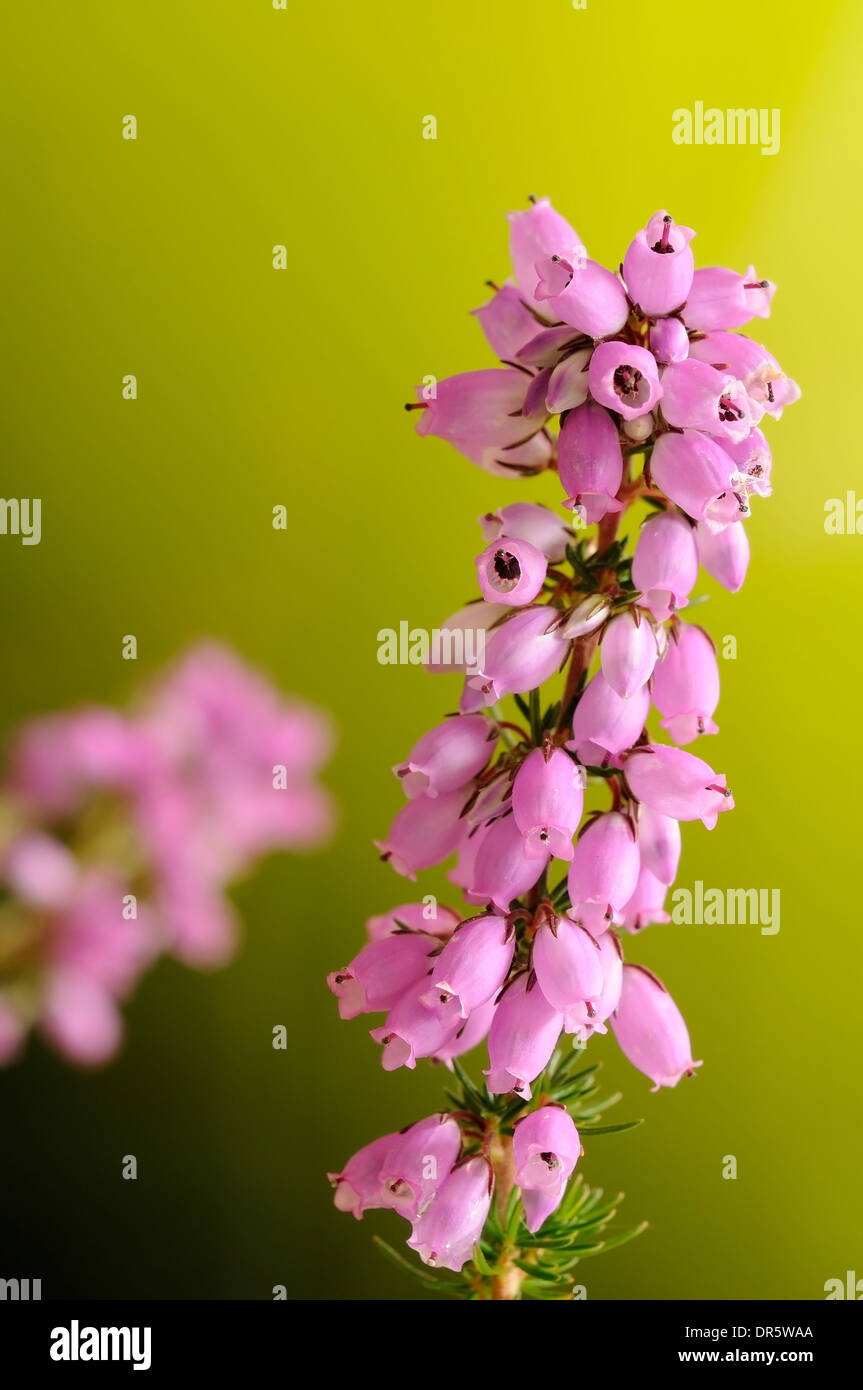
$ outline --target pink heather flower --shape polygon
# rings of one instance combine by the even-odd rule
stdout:
[[[611,930],[599,937],[597,942],[603,974],[602,989],[594,1004],[577,1004],[569,1008],[565,1014],[564,1029],[567,1034],[573,1034],[584,1043],[593,1033],[606,1034],[605,1024],[618,1004],[622,982],[623,954],[617,934]]]
[[[686,821],[700,819],[709,830],[715,827],[719,813],[734,809],[734,801],[724,775],[715,773],[707,763],[682,749],[661,745],[648,745],[633,751],[628,757],[625,767],[627,781],[634,797],[655,811],[678,820]]]
[[[418,872],[444,860],[457,848],[462,832],[460,817],[467,794],[463,789],[432,797],[422,796],[407,802],[396,815],[385,840],[373,842],[381,853],[381,858],[389,862],[396,872],[414,880]]]
[[[772,492],[771,479],[772,456],[767,440],[760,429],[754,427],[742,441],[723,441],[723,447],[736,467],[731,482],[735,491],[745,498],[753,494],[762,497],[769,497]]]
[[[698,557],[705,570],[725,588],[734,594],[742,588],[748,566],[750,553],[749,539],[744,526],[738,523],[719,525],[700,520],[696,526],[695,535]]]
[[[645,803],[638,807],[637,832],[641,864],[665,885],[670,885],[676,877],[680,858],[682,841],[679,821],[654,810]]]
[[[484,304],[471,312],[477,318],[488,343],[497,357],[502,361],[509,362],[518,358],[520,348],[527,344],[536,334],[538,324],[525,303],[525,294],[513,284],[505,284]]]
[[[537,264],[538,283],[535,294],[540,306],[588,337],[596,339],[612,336],[621,330],[629,317],[629,306],[624,289],[613,273],[597,263],[582,256],[569,258],[554,255]]]
[[[46,833],[35,831],[20,836],[7,849],[3,865],[3,876],[11,891],[36,909],[56,911],[67,906],[73,899],[79,881],[79,866],[72,852],[63,844]]]
[[[431,1203],[417,1218],[407,1244],[419,1254],[423,1262],[431,1267],[444,1268],[459,1272],[471,1258],[482,1233],[491,1203],[493,1180],[491,1167],[485,1158],[477,1156],[456,1167],[438,1189]]]
[[[628,1060],[654,1082],[654,1092],[662,1086],[674,1087],[684,1074],[689,1075],[703,1063],[693,1061],[689,1036],[683,1017],[661,981],[649,971],[638,965],[624,965],[620,1001],[611,1021],[617,1041]]]
[[[390,1149],[398,1142],[401,1136],[395,1132],[382,1137],[363,1147],[349,1159],[342,1171],[338,1173],[328,1173],[327,1177],[334,1189],[334,1204],[339,1211],[352,1213],[357,1220],[361,1219],[365,1210],[382,1207],[382,1189],[379,1175]]]
[[[644,729],[650,706],[650,695],[647,685],[641,686],[627,700],[618,695],[599,670],[593,677],[578,700],[572,719],[572,739],[565,744],[566,748],[575,752],[581,765],[599,767],[604,766],[634,745]]]
[[[575,1006],[587,1003],[594,1005],[599,998],[603,989],[604,970],[598,942],[584,927],[566,917],[553,916],[542,925],[533,940],[532,961],[539,986],[549,1004],[566,1015]]]
[[[86,794],[101,790],[129,792],[137,787],[154,755],[154,751],[145,733],[125,716],[112,710],[95,707],[38,719],[26,724],[14,743],[10,758],[9,784],[13,794],[38,811],[51,815],[66,815],[77,809]]]
[[[538,278],[537,263],[557,254],[568,260],[577,259],[584,254],[584,249],[576,232],[552,206],[548,198],[540,198],[527,209],[508,213],[507,217],[510,227],[510,257],[518,286],[523,296],[533,308],[542,311],[545,306],[534,297]]]
[[[539,331],[519,352],[519,363],[541,369],[550,368],[555,369],[572,355],[585,354],[585,361],[589,360],[592,346],[585,349],[580,346],[584,341],[583,336],[568,325],[557,325]]]
[[[53,972],[85,978],[95,987],[117,997],[126,996],[157,952],[161,943],[152,911],[146,904],[139,904],[137,918],[128,920],[123,917],[124,886],[105,870],[93,869],[81,875],[70,900],[50,921],[44,951],[44,961],[49,978]],[[72,987],[63,996],[71,1004]]]
[[[405,762],[395,766],[393,770],[409,799],[422,795],[433,798],[461,789],[484,769],[491,756],[499,733],[492,720],[480,715],[455,717],[446,720],[422,736],[414,746]]]
[[[481,469],[491,475],[507,478],[530,477],[548,468],[553,456],[553,439],[543,430],[539,430],[527,439],[511,445],[455,443],[455,447]],[[546,419],[548,411],[539,409],[542,399],[542,392],[537,393],[533,383],[539,380],[535,377],[529,388],[530,396],[525,395],[525,413],[529,398],[532,410]],[[545,377],[538,385],[545,388]]]
[[[693,340],[690,346],[690,355],[738,378],[747,392],[753,424],[757,424],[764,412],[779,420],[785,406],[792,404],[800,398],[801,392],[797,383],[785,374],[774,357],[761,345],[741,333],[713,332]]]
[[[370,917],[365,923],[367,936],[372,941],[380,940],[408,929],[412,932],[425,932],[440,938],[447,938],[461,921],[460,916],[452,909],[434,901],[399,905],[385,914]]]
[[[475,1048],[487,1036],[496,1007],[494,998],[490,1000],[473,1011],[458,1032],[431,1056],[432,1061],[441,1062],[452,1072],[452,1058],[459,1057]]]
[[[453,934],[433,963],[431,975],[421,999],[426,1006],[447,1019],[457,1019],[459,1027],[473,1012],[497,994],[507,978],[514,954],[514,933],[510,924],[502,916],[484,915],[465,921]]]
[[[619,697],[627,700],[645,685],[650,678],[658,657],[657,634],[652,622],[637,609],[628,608],[610,622],[603,635],[600,650],[602,675]]]
[[[546,390],[546,405],[551,414],[559,414],[577,407],[587,400],[589,385],[588,368],[592,350],[587,348],[577,350],[566,357],[555,366],[549,378]]]
[[[690,243],[695,234],[691,228],[678,226],[665,210],[659,210],[649,221],[646,228],[638,232],[626,253],[623,265],[623,276],[633,302],[648,316],[665,315],[684,304],[690,291],[694,270],[694,260]]]
[[[551,856],[548,851],[543,855],[529,854],[523,836],[513,816],[508,815],[492,824],[483,836],[476,855],[471,883],[466,892],[467,900],[477,905],[491,904],[501,912],[507,912],[515,899],[520,897],[537,883]]]
[[[627,931],[634,933],[653,923],[668,923],[670,919],[664,908],[668,887],[654,875],[642,864],[635,890],[621,911],[623,925]]]
[[[327,985],[339,1001],[339,1014],[342,1019],[352,1019],[361,1014],[391,1009],[411,987],[420,983],[432,968],[432,954],[440,945],[438,940],[419,932],[402,932],[369,942],[344,970],[327,975]]]
[[[442,1015],[427,1008],[419,995],[425,993],[425,981],[406,992],[388,1014],[384,1024],[370,1031],[371,1038],[382,1045],[382,1065],[385,1071],[392,1071],[404,1066],[411,1070],[415,1069],[417,1059],[431,1056],[439,1051],[457,1032],[461,1022],[458,1015]]]
[[[565,506],[583,508],[586,524],[593,524],[610,512],[621,511],[621,504],[615,499],[623,478],[623,457],[617,430],[607,411],[597,404],[588,402],[568,414],[560,434],[558,449],[558,469],[561,483],[566,493]]]
[[[527,1228],[533,1233],[537,1232],[562,1201],[568,1181],[582,1151],[581,1142],[573,1120],[563,1106],[545,1105],[527,1115],[515,1125],[513,1140],[513,1154],[516,1170],[515,1182],[521,1190]]]
[[[486,601],[512,606],[519,606],[530,603],[541,591],[546,577],[547,561],[542,552],[526,540],[508,539],[504,541],[492,542],[475,560],[480,588]]]
[[[606,812],[593,819],[579,837],[568,875],[568,884],[572,916],[596,936],[605,931],[630,897],[636,886],[640,863],[638,847],[630,819],[618,812]]]
[[[522,371],[512,368],[491,368],[457,375],[438,381],[435,396],[427,403],[424,399],[422,386],[417,388],[418,399],[426,407],[420,411],[416,427],[417,433],[443,438],[468,455],[488,447],[507,448],[527,441],[544,425],[547,415],[543,400],[538,401],[534,415],[523,415],[527,392],[531,381]]]
[[[680,319],[672,317],[661,319],[651,325],[649,331],[650,349],[656,361],[663,365],[684,361],[690,354],[690,343],[686,329]]]
[[[122,1037],[122,1021],[117,1005],[110,991],[83,972],[72,970],[58,970],[51,973],[46,984],[41,1004],[40,1027],[49,1042],[69,1060],[85,1065],[99,1065],[109,1060],[117,1051]]]
[[[534,503],[518,502],[507,505],[495,512],[486,514],[479,519],[484,537],[490,542],[506,539],[525,541],[542,553],[549,562],[556,563],[564,558],[566,546],[574,538],[571,528],[550,508]]]
[[[488,1037],[489,1069],[485,1072],[489,1093],[498,1094],[514,1091],[524,1100],[531,1098],[531,1084],[547,1066],[563,1026],[563,1014],[549,1004],[537,983],[528,989],[529,976],[523,973],[505,990],[497,1006]]]
[[[651,353],[645,348],[617,341],[598,344],[592,355],[589,368],[589,384],[591,396],[599,404],[619,413],[624,420],[631,420],[649,413],[663,394],[663,387],[660,383],[656,361]]]
[[[662,413],[667,422],[677,428],[704,431],[722,441],[739,441],[746,437],[751,427],[748,397],[742,384],[729,374],[723,374],[707,364],[691,357],[666,367],[662,376]]]
[[[569,644],[560,635],[555,625],[559,616],[557,610],[541,605],[520,611],[492,631],[486,643],[485,660],[479,673],[467,678],[461,702],[462,713],[469,713],[496,703],[505,695],[526,692],[544,683],[562,664],[569,652]]]
[[[684,322],[690,330],[708,332],[742,327],[753,317],[767,318],[770,314],[770,304],[776,288],[771,282],[757,279],[755,270],[751,265],[743,276],[727,268],[713,267],[696,270],[683,313]]]
[[[450,1115],[438,1113],[411,1126],[402,1132],[387,1150],[380,1168],[381,1206],[395,1210],[411,1222],[426,1208],[449,1174],[459,1155],[461,1147],[461,1133],[458,1123]]]
[[[530,859],[541,859],[546,863],[550,852],[556,858],[569,861],[572,857],[572,838],[580,822],[583,806],[583,788],[581,772],[575,762],[562,749],[536,748],[528,754],[515,776],[512,795],[514,819],[525,842],[525,854]]]
[[[478,601],[465,606],[446,620],[440,627],[441,638],[437,650],[432,644],[429,659],[425,664],[425,670],[433,674],[456,672],[464,672],[468,669],[474,669],[488,630],[509,611],[506,604]]]
[[[653,703],[663,716],[661,727],[667,731],[675,743],[684,745],[692,742],[700,735],[718,733],[718,727],[711,718],[719,701],[720,689],[719,673],[713,641],[703,629],[695,625],[680,623],[673,627],[666,652],[654,671],[652,686]]]
[[[698,560],[693,530],[686,520],[675,513],[665,512],[649,520],[642,528],[636,544],[632,565],[632,580],[642,595],[639,602],[651,612],[658,622],[663,622],[674,612],[685,606],[697,578]]]

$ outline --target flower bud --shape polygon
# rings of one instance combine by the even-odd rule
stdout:
[[[650,707],[650,692],[645,684],[625,700],[613,690],[600,669],[590,681],[578,701],[572,717],[572,739],[564,746],[575,753],[579,761],[585,766],[603,767],[634,745],[643,731]]]
[[[505,990],[497,1006],[488,1036],[489,1069],[485,1072],[489,1093],[498,1094],[514,1091],[525,1101],[531,1097],[531,1084],[547,1066],[561,1031],[564,1015],[549,1004],[536,982],[528,989],[529,976],[523,973]]]
[[[630,820],[620,812],[606,812],[596,817],[579,836],[568,876],[568,883],[572,917],[581,922],[594,936],[603,933],[632,894],[636,885],[640,862],[637,844]]]
[[[637,541],[632,564],[632,577],[637,589],[642,592],[641,606],[648,608],[659,622],[665,621],[671,613],[685,606],[697,578],[698,560],[692,527],[680,516],[666,511],[649,520],[642,528]]]
[[[593,1005],[600,996],[603,984],[603,968],[597,940],[582,926],[566,917],[555,917],[541,925],[533,941],[532,962],[540,988],[550,1004],[565,1014],[575,1005],[587,1003]]]
[[[691,1046],[685,1022],[671,996],[657,977],[640,965],[624,965],[620,1002],[612,1018],[612,1025],[618,1043],[628,1060],[654,1082],[654,1092],[662,1086],[674,1087],[684,1074],[691,1075],[694,1068],[703,1064],[692,1060]]]
[[[664,656],[655,669],[652,686],[653,703],[663,716],[661,727],[667,731],[677,745],[686,745],[701,735],[718,733],[718,727],[711,718],[719,701],[720,681],[714,645],[707,633],[701,628],[691,624],[677,624],[672,631],[672,637]]]
[[[684,324],[677,317],[661,318],[650,326],[649,336],[650,340],[650,348],[657,362],[664,365],[685,360],[690,352],[689,338]]]
[[[425,1006],[451,1019],[466,1020],[471,1013],[496,995],[506,981],[514,953],[514,934],[508,922],[502,916],[484,915],[465,921],[454,933],[434,962],[430,980],[420,999]]]
[[[610,511],[621,511],[621,504],[615,499],[623,478],[623,458],[617,430],[613,421],[606,410],[593,402],[587,402],[568,414],[561,430],[558,447],[558,469],[561,483],[567,493],[565,505],[583,507],[586,524],[590,525],[600,520]]]
[[[719,525],[706,521],[699,521],[696,527],[695,534],[698,558],[705,569],[714,579],[730,592],[735,593],[741,589],[748,567],[750,552],[749,540],[744,526],[738,523]]]
[[[515,777],[512,796],[514,820],[525,841],[525,853],[528,859],[540,858],[546,863],[549,855],[567,861],[572,858],[572,838],[580,822],[583,806],[583,788],[581,771],[573,760],[562,749],[533,749],[523,762]]]
[[[584,599],[569,611],[559,629],[560,635],[571,640],[584,636],[598,629],[606,619],[612,609],[612,600],[606,596],[597,594]]]
[[[603,635],[600,652],[602,673],[606,681],[621,698],[628,699],[645,685],[650,678],[658,657],[657,642],[653,623],[637,609],[628,608],[610,622]]]

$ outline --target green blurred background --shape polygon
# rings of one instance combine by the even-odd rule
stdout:
[[[521,496],[556,500],[555,481],[514,485],[485,476],[439,441],[419,441],[401,407],[418,379],[492,364],[470,310],[507,271],[505,211],[548,193],[599,259],[615,266],[634,232],[661,205],[697,229],[696,261],[755,268],[781,286],[760,336],[804,387],[804,400],[773,427],[775,497],[754,508],[750,578],[736,598],[708,583],[699,622],[738,639],[738,660],[723,663],[722,733],[704,752],[730,778],[739,808],[712,832],[689,826],[679,884],[781,889],[782,931],[769,938],[753,927],[652,927],[631,948],[663,976],[685,1011],[702,1068],[697,1080],[656,1096],[606,1039],[590,1045],[625,1096],[618,1114],[649,1117],[634,1133],[592,1140],[582,1166],[589,1180],[627,1193],[627,1216],[652,1222],[641,1240],[583,1267],[589,1298],[822,1298],[825,1279],[862,1269],[859,1108],[860,1016],[858,725],[860,538],[824,535],[824,501],[856,486],[855,373],[859,370],[861,7],[833,0],[793,12],[777,0],[698,1],[673,9],[617,3],[374,4],[273,8],[270,0],[19,4],[5,19],[2,411],[4,496],[43,497],[42,545],[0,536],[0,709],[3,725],[83,699],[125,701],[136,682],[202,633],[224,638],[281,683],[334,710],[341,739],[328,779],[342,806],[340,831],[324,854],[271,860],[235,893],[247,930],[238,960],[212,977],[162,963],[130,1003],[126,1049],[107,1071],[82,1075],[36,1046],[0,1079],[0,1275],[42,1277],[44,1296],[268,1298],[278,1283],[294,1298],[357,1299],[423,1296],[370,1248],[375,1229],[397,1242],[405,1230],[387,1213],[357,1223],[334,1212],[323,1173],[373,1136],[436,1108],[443,1076],[427,1067],[385,1076],[362,1020],[340,1026],[323,978],[358,948],[365,917],[413,896],[370,848],[401,801],[388,769],[457,698],[458,681],[376,662],[376,632],[401,620],[432,628],[472,593],[477,514]],[[781,109],[781,151],[672,144],[671,111],[704,104]],[[124,633],[138,636],[138,665],[120,660]],[[121,1157],[138,1156],[138,1182],[121,1180]],[[274,1024],[289,1026],[289,1051],[272,1050]],[[289,506],[289,531],[271,529],[275,504]],[[138,401],[121,399],[124,374],[138,376]],[[124,115],[137,116],[137,142],[120,138]],[[271,268],[275,244],[288,246],[288,271]],[[738,1157],[738,1180],[721,1178],[726,1154]],[[428,114],[438,119],[437,141],[421,138]]]

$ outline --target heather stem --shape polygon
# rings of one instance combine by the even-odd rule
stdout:
[[[490,1156],[494,1172],[495,1184],[495,1196],[499,1215],[503,1224],[509,1200],[515,1183],[515,1168],[512,1140],[509,1136],[497,1135],[492,1146]],[[508,1249],[502,1259],[500,1272],[491,1280],[491,1301],[515,1300],[526,1274],[513,1263],[514,1250]]]

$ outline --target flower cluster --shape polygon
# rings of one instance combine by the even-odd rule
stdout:
[[[131,713],[98,706],[45,717],[26,725],[13,743],[0,798],[0,1063],[15,1057],[33,1025],[67,1058],[86,1065],[106,1061],[118,1047],[123,1029],[118,1005],[159,953],[169,952],[194,967],[220,965],[233,950],[236,928],[226,884],[269,850],[317,845],[331,824],[331,804],[313,777],[329,752],[330,731],[318,711],[283,701],[278,692],[225,648],[202,644],[163,675]]]
[[[475,315],[502,366],[431,382],[418,390],[419,434],[442,437],[485,471],[509,478],[556,470],[569,516],[522,501],[481,517],[485,546],[475,559],[480,596],[443,625],[479,658],[473,667],[440,661],[430,669],[463,671],[460,711],[422,736],[395,771],[406,798],[379,850],[407,878],[457,855],[450,875],[474,913],[406,905],[371,923],[371,940],[348,966],[328,979],[343,1017],[386,1012],[373,1031],[388,1070],[428,1058],[446,1065],[487,1037],[486,1138],[515,1150],[527,1230],[533,1234],[562,1198],[555,1184],[553,1205],[528,1194],[543,1162],[564,1186],[581,1148],[570,1115],[548,1106],[548,1077],[559,1065],[561,1037],[570,1034],[578,1048],[609,1023],[625,1056],[659,1087],[672,1087],[696,1068],[684,1019],[664,985],[646,968],[623,961],[622,937],[669,918],[663,907],[681,852],[681,822],[701,820],[710,830],[734,803],[725,778],[689,748],[714,733],[720,681],[713,642],[702,627],[683,620],[700,566],[733,593],[742,586],[750,553],[744,524],[754,497],[770,495],[771,453],[761,425],[800,395],[768,350],[736,330],[769,313],[775,286],[754,273],[694,267],[691,230],[658,211],[631,242],[617,275],[590,259],[577,234],[545,199],[509,217],[513,275]],[[486,1177],[474,1158],[463,1159],[435,1194],[419,1194],[412,1245],[424,1260],[481,1261]],[[377,1163],[393,1136],[352,1159],[365,1174],[361,1197],[346,1170],[337,1187],[337,1206],[348,1182],[354,1214],[379,1201]],[[453,1234],[451,1200],[434,1209],[457,1175],[463,1221]],[[625,514],[640,524],[632,554],[617,533]],[[544,1148],[524,1158],[523,1136],[550,1129]],[[563,694],[548,701],[540,689],[564,669]],[[605,787],[610,804],[585,808],[585,791]],[[506,696],[515,700],[511,718],[500,710]],[[647,730],[653,718],[670,742]],[[422,1237],[426,1213],[435,1239]]]

